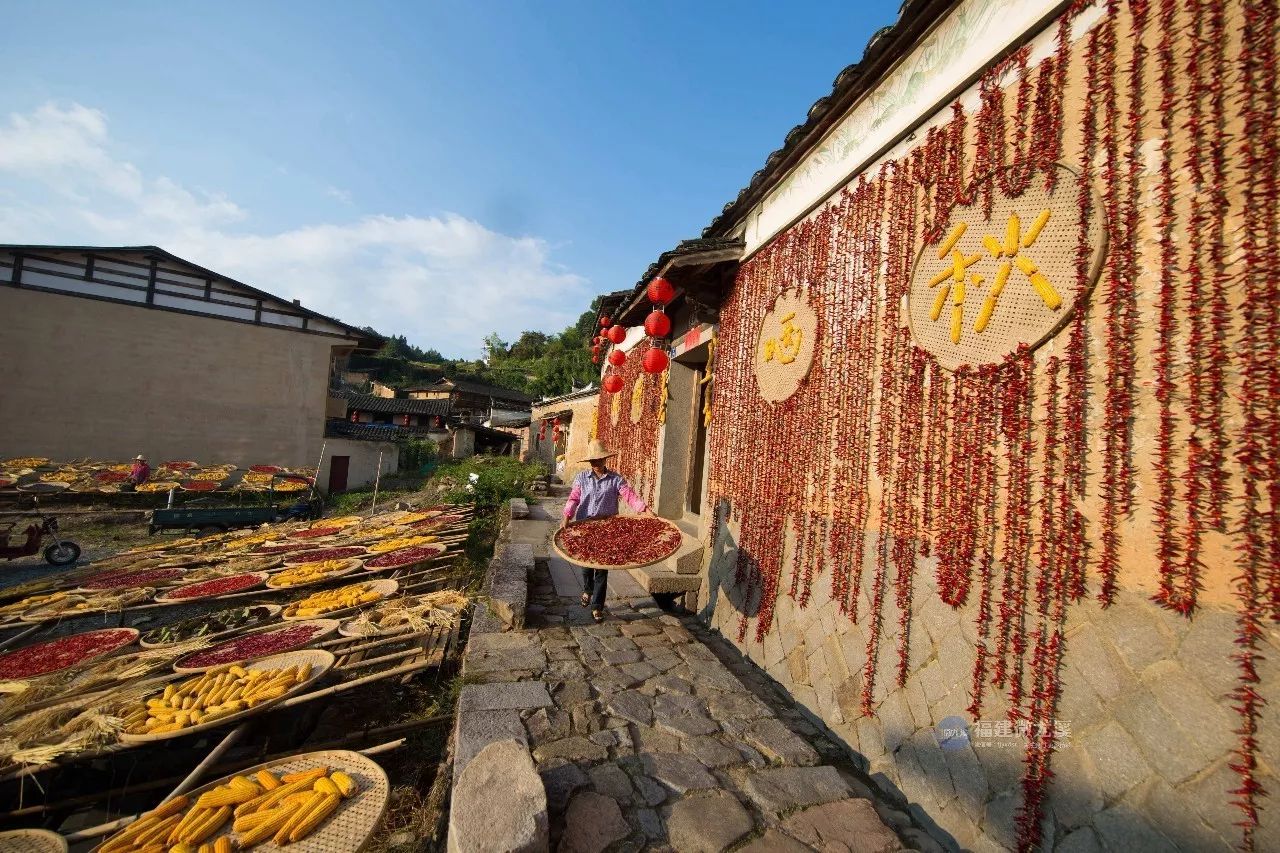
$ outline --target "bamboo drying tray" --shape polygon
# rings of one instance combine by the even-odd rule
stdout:
[[[257,583],[243,588],[221,593],[185,598],[170,595],[179,592],[187,587],[210,583],[238,576],[239,575],[230,575],[224,578],[201,581],[191,584],[186,584],[170,589],[154,598],[157,603],[163,603],[182,604],[205,601],[216,601],[225,596],[238,594],[255,590],[266,582],[269,576],[268,572],[245,572],[244,575],[252,575],[258,578]]]
[[[201,639],[211,640],[240,632],[247,633],[269,627],[279,627],[266,624],[276,618],[283,608],[279,605],[271,604],[245,604],[245,608],[262,608],[270,611],[262,622],[228,629],[211,634],[203,635]],[[138,645],[145,649],[158,649],[180,644],[196,638],[169,643],[159,644],[146,642],[139,637]],[[198,602],[204,599],[193,599]]]
[[[202,723],[175,731],[153,734],[131,734],[123,731],[118,738],[124,743],[146,743],[170,739],[225,726],[229,723],[234,723],[264,711],[292,696],[305,691],[331,670],[337,659],[328,651],[313,649],[300,649],[257,659],[245,667],[249,670],[276,669],[311,664],[311,671],[306,681],[292,687],[279,697],[264,701],[253,707],[217,719],[208,723]]]
[[[365,562],[363,567],[365,572],[369,574],[379,574],[394,571],[412,570],[418,568],[448,552],[450,546],[437,542],[409,547],[417,547],[438,546],[439,550],[432,554],[412,562],[393,566],[370,567],[368,561],[386,555],[382,554],[375,555]],[[386,554],[393,554],[396,552],[392,551]]]
[[[84,657],[57,669],[30,676],[28,678],[40,677],[53,674],[97,659],[118,652],[122,649],[136,642],[140,634],[139,630],[132,628],[109,628],[69,635],[46,641],[37,645],[47,645],[86,633],[96,633],[100,631],[129,632],[133,635],[129,640],[115,647]],[[34,646],[25,646],[20,649],[16,649],[0,655],[1,662],[10,654],[31,648]]]
[[[358,789],[353,797],[341,801],[335,811],[306,837],[287,846],[288,853],[356,853],[365,847],[385,815],[390,795],[390,785],[385,771],[373,760],[356,752],[344,750],[322,750],[256,765],[226,776],[188,792],[187,796],[193,804],[202,794],[227,783],[236,776],[253,776],[258,770],[268,770],[277,775],[309,770],[321,766],[327,766],[331,772],[342,770],[356,782]],[[232,821],[227,821],[218,833],[205,840],[210,845],[223,836],[234,838],[238,835],[232,831]],[[268,839],[252,849],[264,853],[282,850]]]
[[[666,522],[667,526],[679,533],[680,539],[668,552],[650,560],[619,565],[610,565],[586,562],[571,556],[560,546],[559,537],[564,528],[558,529],[551,539],[551,545],[556,554],[568,562],[579,567],[599,570],[614,571],[633,570],[658,563],[676,553],[685,545],[686,535],[677,527],[665,519],[657,519]]]
[[[52,831],[41,829],[18,829],[0,833],[0,851],[7,853],[65,853],[69,848],[68,842],[60,835]]]
[[[224,642],[233,642],[252,635],[304,625],[315,625],[321,629],[299,646],[307,646],[335,632],[341,624],[337,619],[317,619],[291,623],[291,625],[277,624],[254,630],[245,632],[240,636]],[[173,670],[178,673],[199,673],[225,664],[222,663],[193,667],[181,665],[181,661],[194,655],[209,653],[224,644],[216,644],[207,648],[185,655],[173,663]],[[224,662],[228,664],[234,663],[244,666],[247,661],[257,662],[261,657]],[[284,652],[267,653],[271,656],[288,653]]]
[[[328,611],[318,616],[308,617],[301,617],[282,615],[282,620],[286,622],[309,621],[316,619],[331,619],[350,614],[368,607],[374,607],[385,601],[398,590],[399,584],[396,580],[382,579],[370,581],[355,581],[359,583],[365,583],[369,585],[370,591],[378,592],[381,597],[375,601]]]
[[[325,573],[314,580],[305,583],[292,585],[277,584],[279,573],[274,574],[265,582],[268,588],[274,590],[285,590],[302,589],[321,584],[334,579],[344,577],[363,568],[362,560],[354,558],[347,558],[347,564],[345,568]],[[307,564],[296,564],[287,568],[294,569]]]

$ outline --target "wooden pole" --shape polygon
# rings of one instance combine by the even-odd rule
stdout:
[[[217,746],[204,758],[162,802],[170,800],[195,787],[205,772],[217,763],[221,758],[248,730],[250,723],[246,721],[230,731]]]
[[[379,488],[380,483],[381,465],[383,454],[381,450],[379,452],[377,470],[375,476],[375,486],[370,512],[371,518],[375,513]]]

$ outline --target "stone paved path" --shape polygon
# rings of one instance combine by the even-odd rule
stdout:
[[[902,850],[938,848],[899,811],[872,799],[871,791],[850,768],[823,760],[843,754],[793,711],[785,722],[759,694],[768,695],[759,683],[753,693],[719,658],[696,620],[665,613],[623,572],[610,577],[609,620],[597,626],[577,601],[582,586],[573,568],[553,557],[539,560],[531,587],[525,631],[473,637],[466,672],[469,681],[507,683],[491,689],[499,707],[468,715],[475,724],[527,742],[547,791],[552,849],[563,851],[646,850],[704,851]],[[484,694],[471,687],[472,700],[484,702]],[[459,770],[471,757],[459,754]]]

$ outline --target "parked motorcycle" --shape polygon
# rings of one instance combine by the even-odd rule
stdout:
[[[0,558],[10,560],[39,553],[43,544],[48,538],[53,540],[43,548],[44,559],[53,566],[65,566],[75,563],[81,555],[81,548],[77,543],[58,537],[58,523],[56,517],[50,516],[44,518],[42,522],[30,524],[24,531],[25,541],[9,544],[17,522],[0,523]]]

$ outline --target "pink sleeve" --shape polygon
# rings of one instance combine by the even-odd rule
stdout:
[[[581,489],[579,484],[575,482],[569,494],[563,514],[566,519],[572,518],[576,511],[581,500]]]
[[[619,494],[628,505],[636,512],[643,512],[649,509],[646,502],[632,489],[630,485],[624,482],[619,490]]]

